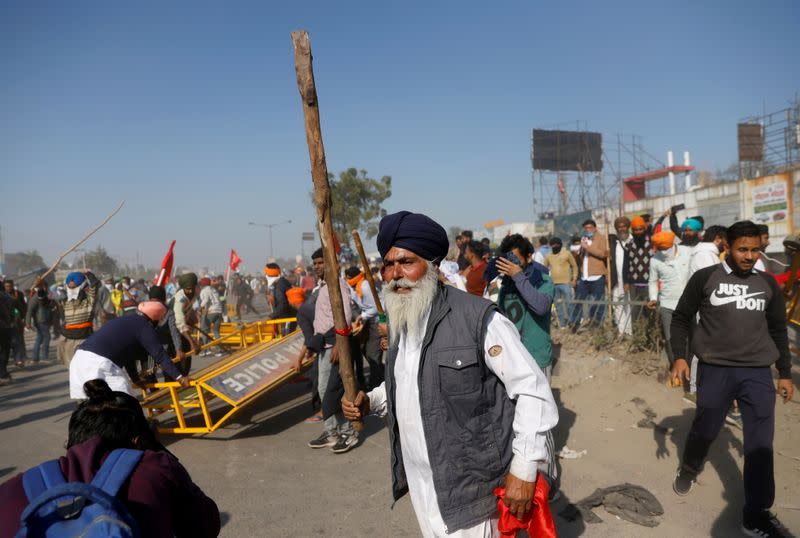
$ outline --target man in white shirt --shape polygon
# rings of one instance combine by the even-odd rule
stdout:
[[[696,272],[701,269],[721,263],[720,255],[725,250],[727,242],[726,237],[726,227],[715,225],[707,228],[703,235],[703,240],[694,246],[691,256],[689,270],[689,279]],[[691,369],[689,393],[694,396],[697,387],[696,382],[697,376],[698,358],[692,355],[691,364]],[[690,396],[689,401],[694,401]]]
[[[342,407],[346,417],[353,421],[371,413],[386,417],[390,435],[393,498],[409,493],[423,536],[473,537],[498,536],[496,487],[505,485],[504,503],[518,518],[531,509],[538,468],[547,459],[546,434],[558,421],[558,412],[545,376],[522,343],[513,323],[498,312],[494,303],[438,283],[436,266],[447,255],[448,239],[444,229],[427,216],[404,211],[382,218],[377,243],[385,264],[384,298],[388,317],[390,344],[386,362],[386,381],[367,395],[360,391],[353,403],[343,398]]]
[[[201,288],[199,296],[200,302],[200,309],[201,327],[206,334],[202,336],[204,345],[210,341],[208,334],[212,333],[215,339],[220,339],[220,329],[223,315],[222,304],[216,287],[212,285],[211,279],[208,276],[200,279],[199,283]],[[222,356],[221,350],[218,348],[216,352],[216,356]],[[205,350],[204,355],[211,355],[211,350]]]
[[[648,291],[649,299],[647,306],[650,310],[655,310],[658,306],[662,329],[665,339],[665,347],[670,369],[675,359],[675,354],[671,348],[670,337],[670,327],[674,310],[688,281],[689,275],[689,267],[692,251],[691,247],[675,244],[676,236],[672,231],[661,231],[651,236],[651,242],[655,248],[655,254],[650,260],[649,283]],[[678,356],[685,356],[687,350],[678,351]]]
[[[690,264],[690,277],[700,269],[721,263],[720,254],[726,249],[725,227],[715,225],[710,227],[703,233],[703,240],[695,246],[692,252]]]

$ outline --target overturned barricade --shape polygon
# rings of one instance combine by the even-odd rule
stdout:
[[[267,393],[284,384],[298,373],[293,367],[293,361],[298,355],[303,345],[303,336],[298,330],[283,337],[277,330],[272,337],[261,342],[256,328],[256,337],[249,343],[238,335],[229,337],[240,337],[242,348],[217,362],[190,374],[192,379],[190,386],[184,389],[178,382],[153,383],[147,387],[156,390],[148,395],[141,402],[149,417],[159,417],[163,422],[170,422],[174,412],[175,427],[160,426],[159,431],[163,433],[200,434],[214,432],[239,411]],[[265,327],[270,323],[284,323],[288,320],[277,320],[273,322],[257,322]],[[302,365],[307,366],[310,361]]]

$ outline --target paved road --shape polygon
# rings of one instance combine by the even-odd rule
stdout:
[[[327,536],[416,536],[418,528],[408,500],[404,498],[392,508],[389,488],[388,437],[382,421],[373,417],[368,420],[362,445],[347,453],[338,455],[326,449],[312,450],[305,444],[321,433],[321,425],[303,423],[311,413],[309,392],[305,384],[289,384],[246,409],[223,429],[208,436],[167,436],[162,440],[187,468],[198,485],[218,503],[224,522],[222,536],[307,536],[323,534]],[[41,462],[64,454],[69,416],[76,406],[68,397],[68,373],[66,368],[55,363],[55,346],[51,344],[51,362],[20,370],[10,365],[13,384],[0,388],[0,429],[3,441],[0,445],[0,481]],[[255,303],[263,314],[265,303],[261,297]],[[197,368],[211,359],[197,361]]]
[[[418,527],[407,497],[391,508],[387,432],[381,420],[369,417],[362,445],[343,455],[307,448],[306,443],[320,433],[321,425],[303,423],[311,411],[307,388],[302,384],[288,384],[247,409],[219,432],[207,436],[167,437],[164,442],[179,457],[197,483],[217,501],[224,518],[223,536],[418,536]],[[597,512],[606,522],[592,526],[556,518],[560,536],[737,536],[741,488],[740,431],[726,429],[712,451],[713,464],[707,466],[700,485],[690,498],[677,498],[669,487],[692,412],[673,392],[645,378],[610,369],[607,361],[562,352],[562,362],[553,380],[563,417],[556,437],[559,444],[568,443],[573,449],[588,449],[588,454],[579,460],[562,460],[564,500],[554,506],[556,511],[602,487],[628,481],[646,486],[661,500],[667,512],[658,528],[647,529],[619,520],[598,508]],[[68,399],[67,370],[53,363],[19,371],[11,366],[14,384],[0,388],[0,480],[63,453],[69,415],[75,404]],[[800,525],[798,508],[800,469],[796,463],[800,404],[778,405],[776,448],[783,455],[776,455],[778,502],[783,519],[796,530]],[[656,411],[655,423],[663,424],[669,435],[661,441],[652,429],[635,427],[647,405]],[[669,454],[655,455],[660,443]],[[641,397],[644,405],[632,401]]]

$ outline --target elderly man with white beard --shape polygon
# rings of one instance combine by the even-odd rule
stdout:
[[[545,436],[558,420],[557,409],[544,374],[524,346],[514,325],[489,301],[438,283],[437,265],[449,251],[445,229],[425,215],[403,211],[382,218],[377,243],[385,265],[384,297],[388,319],[390,344],[386,359],[386,381],[368,394],[360,391],[353,402],[342,399],[343,414],[352,421],[371,413],[386,417],[390,436],[392,488],[395,501],[409,492],[423,536],[474,537],[499,536],[496,487],[505,486],[504,502],[511,513],[520,518],[532,508],[538,466],[546,459]]]

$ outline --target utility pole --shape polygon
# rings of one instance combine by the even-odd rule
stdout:
[[[248,222],[248,225],[252,226],[261,227],[267,228],[269,232],[269,258],[273,258],[272,228],[285,224],[289,224],[293,221],[290,219],[282,222],[267,224],[262,224],[254,222]]]

